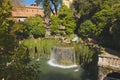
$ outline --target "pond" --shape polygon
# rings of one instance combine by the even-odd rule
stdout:
[[[42,58],[40,59],[41,63],[41,67],[40,80],[85,80],[86,76],[85,75],[84,70],[78,67],[70,68],[65,69],[51,66],[48,64],[48,60],[44,58]]]

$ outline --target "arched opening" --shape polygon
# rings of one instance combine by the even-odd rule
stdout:
[[[107,74],[107,76],[103,79],[106,80],[120,80],[120,72],[114,72]]]

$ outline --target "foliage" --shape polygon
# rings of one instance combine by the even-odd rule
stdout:
[[[120,28],[119,24],[120,26],[119,22],[113,29],[113,39],[115,43],[115,44],[117,47],[119,51],[120,43],[120,36],[119,38],[120,32]]]
[[[72,14],[72,10],[70,9],[65,5],[63,5],[60,9],[59,17],[61,20],[61,24],[63,27],[64,25],[66,29],[66,33],[69,35],[74,33],[75,28],[76,24],[75,26],[75,21]]]
[[[115,49],[116,48],[117,50],[119,45],[120,39],[118,38],[119,37],[114,35],[119,35],[119,14],[118,12],[120,11],[119,7],[120,9],[120,1],[118,0],[108,0],[110,1],[106,0],[83,0],[85,1],[81,0],[75,0],[73,3],[72,8],[73,6],[74,15],[76,19],[77,25],[76,30],[75,30],[77,34],[79,34],[82,38],[87,37],[85,38],[92,37],[93,39],[97,39],[99,43],[105,46]],[[90,25],[87,28],[84,26]],[[88,23],[85,21],[89,21]],[[90,28],[93,27],[93,29]],[[112,40],[112,44],[111,42]],[[87,29],[89,30],[86,30]]]
[[[119,49],[120,45],[120,37],[119,39],[120,31],[120,13],[119,13],[120,11],[119,7],[120,9],[120,0],[117,4],[117,1],[115,5],[113,5],[113,7],[114,11],[115,9],[114,14],[115,19],[112,20],[113,24],[112,25],[112,34],[114,42],[114,44],[117,50],[120,51]]]
[[[56,33],[60,32],[58,33],[62,32],[61,33],[63,32],[59,30],[61,26],[62,27],[65,27],[66,30],[65,31],[66,34],[69,35],[74,33],[75,25],[75,21],[73,17],[72,16],[72,10],[68,8],[66,7],[68,6],[63,5],[60,9],[59,15],[57,16],[52,16],[51,19],[51,26],[52,32],[54,29],[55,34]],[[57,32],[55,32],[55,31],[56,31]]]
[[[25,70],[23,74],[25,74],[24,77],[27,78],[23,80],[39,80],[40,76],[40,71],[41,73],[40,66],[40,61],[33,60],[29,63],[28,63],[24,70]]]
[[[114,29],[119,27],[119,15],[118,17],[119,13],[118,14],[120,6],[120,4],[119,6],[120,1],[116,0],[117,1],[112,1],[110,2],[106,1],[103,3],[101,8],[103,8],[93,16],[94,23],[99,26],[97,27],[100,28],[101,28],[101,33],[99,37],[103,39],[101,39],[102,44],[108,47],[110,47],[114,49],[118,49],[119,50],[118,48],[120,39],[119,40],[118,36],[116,36],[116,40],[114,35],[119,35],[118,30],[120,29]],[[112,44],[111,42],[112,40]]]
[[[76,0],[72,3],[74,4],[72,5],[74,10],[74,14],[77,15],[75,16],[79,18],[84,17],[84,19],[86,19],[92,16],[99,8],[99,6],[101,2],[101,0],[91,0],[93,1],[89,0],[83,0],[85,1],[81,0]],[[78,15],[80,16],[77,16]]]
[[[13,20],[12,22],[11,19],[11,10],[12,8],[11,3],[10,1],[12,0],[0,0],[0,80],[4,79],[7,80],[24,80],[24,78],[22,74],[23,74],[22,72],[24,68],[30,60],[29,57],[29,52],[26,51],[26,47],[22,46],[23,45],[18,45],[16,38],[16,35],[12,33],[14,32],[19,31],[21,31],[20,27],[18,27],[22,25],[20,24],[18,24],[17,28],[13,30],[13,28],[12,28],[14,24]]]
[[[10,27],[11,29],[10,25],[11,27],[13,23],[9,23],[11,22],[13,22],[8,19],[8,17],[9,19],[11,15],[11,11],[10,11],[12,7],[11,8],[10,0],[1,0],[0,3],[0,79],[4,78],[6,74],[6,70],[7,66],[6,64],[11,61],[11,56],[13,55],[15,48],[17,44],[16,45],[15,35],[10,32]]]
[[[84,21],[91,19],[91,18],[96,12],[100,10],[100,8],[99,7],[102,2],[101,0],[91,0],[93,1],[89,0],[83,0],[85,1],[81,0],[75,0],[72,5],[73,11],[74,16],[76,20],[76,26],[75,33],[79,34],[77,35],[83,35],[79,32],[81,32],[80,27],[81,24],[85,22]]]
[[[73,17],[71,17],[72,15],[71,16],[67,16],[65,17],[63,25],[66,27],[66,33],[69,35],[74,33],[75,28],[76,24],[75,26],[75,21]]]
[[[7,65],[6,64],[10,62],[12,59],[13,58],[11,58],[14,53],[15,47],[16,47],[16,43],[14,35],[10,34],[1,34],[0,32],[0,75],[1,73],[0,78],[1,80],[4,76],[5,77]]]
[[[9,0],[1,0],[0,7],[0,32],[2,32],[2,30],[8,31],[8,29],[9,23],[8,25],[9,21],[8,19],[11,15],[11,11],[10,11],[12,8]]]
[[[77,45],[75,49],[76,49],[77,61],[79,61],[80,66],[86,71],[87,74],[88,72],[88,76],[89,76],[91,80],[96,80],[97,78],[97,74],[98,68],[97,70],[98,57],[98,53],[99,53],[96,48],[92,47],[94,46],[90,46],[83,44],[79,45]]]
[[[30,60],[29,53],[30,52],[28,52],[26,47],[22,45],[19,46],[21,47],[18,47],[14,53],[14,55],[12,57],[12,61],[8,64],[6,69],[5,72],[6,72],[5,77],[6,75],[5,79],[10,80],[14,80],[12,79],[16,80],[20,80],[25,78],[24,76],[23,78],[23,73],[24,69],[27,64],[27,62],[28,64]]]
[[[12,28],[12,33],[13,33],[19,38],[25,38],[29,36],[30,34],[30,32],[28,28],[25,23],[21,22],[19,23],[15,23]]]
[[[56,40],[48,39],[25,39],[27,40],[23,40],[22,43],[24,45],[28,47],[30,54],[31,57],[49,57],[49,56],[51,52],[51,48],[56,45],[60,43]],[[35,52],[35,46],[37,48],[37,52]],[[30,45],[30,43],[31,43],[31,44]]]
[[[36,4],[39,5],[43,6],[45,16],[44,14],[44,20],[45,26],[46,28],[50,28],[50,20],[51,12],[53,15],[57,15],[58,9],[60,4],[62,0],[35,0]]]
[[[37,17],[31,17],[26,19],[25,22],[27,27],[31,34],[42,37],[46,36],[45,35],[45,30],[43,21],[41,17],[39,16],[35,16]]]
[[[43,4],[44,12],[45,16],[49,16],[49,18],[51,13],[50,8],[50,1],[48,0],[44,0]]]
[[[65,32],[67,35],[73,34],[74,33],[74,29],[75,29],[75,21],[74,18],[72,17],[72,10],[70,9],[67,6],[64,5],[60,8],[60,12],[59,13],[58,16],[51,16],[51,31],[53,34],[56,34],[58,33],[63,35],[63,33]],[[60,30],[60,28],[65,27],[65,31],[64,32],[62,30]],[[62,33],[63,32],[63,33]]]
[[[110,22],[113,17],[113,12],[112,14],[113,10],[109,9],[110,10],[104,10],[104,9],[96,13],[93,17],[94,22],[97,26],[98,24],[98,28],[101,28],[101,32],[103,29],[107,24],[108,23]]]
[[[66,5],[62,5],[59,11],[59,18],[62,19],[63,19],[67,16],[71,16],[72,18],[72,10],[67,7]]]
[[[80,26],[81,35],[84,37],[92,37],[98,35],[98,30],[96,29],[99,29],[95,27],[97,26],[90,21],[91,20],[87,20],[80,25],[81,27]]]
[[[40,68],[40,62],[39,62],[35,60],[31,60],[29,56],[29,52],[27,48],[25,46],[21,45],[20,46],[16,51],[15,54],[12,58],[13,58],[13,60],[8,66],[6,70],[7,71],[6,78],[4,79],[10,80],[14,80],[12,79],[17,80],[39,80]]]
[[[119,24],[120,20],[120,12],[119,14],[120,10],[119,7],[120,9],[120,4],[118,4],[114,5],[115,14],[114,12],[115,18],[118,19],[114,22],[112,30],[113,39],[116,46],[114,47],[118,48],[116,49],[120,51],[119,49],[120,45],[120,36],[119,38],[120,32],[120,22]]]
[[[60,24],[60,19],[56,16],[51,16],[51,28],[50,26],[51,30],[52,35],[53,34],[57,34],[59,32]]]

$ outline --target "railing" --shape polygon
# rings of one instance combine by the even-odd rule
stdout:
[[[107,66],[115,68],[119,68],[120,70],[120,58],[107,56],[103,55],[99,55],[99,60],[98,65],[101,66]]]

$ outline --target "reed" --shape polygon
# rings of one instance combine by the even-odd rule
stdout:
[[[26,39],[21,41],[23,45],[27,46],[29,50],[30,56],[33,57],[47,57],[48,58],[51,52],[51,48],[59,43],[57,40],[50,39],[46,39],[42,38],[43,39]]]

